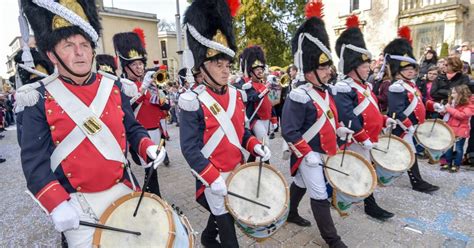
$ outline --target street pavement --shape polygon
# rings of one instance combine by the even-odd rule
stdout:
[[[453,174],[439,170],[439,165],[429,165],[426,160],[420,160],[421,173],[425,180],[441,187],[439,191],[432,195],[416,192],[411,189],[408,176],[404,175],[389,187],[378,187],[374,194],[379,205],[388,210],[395,213],[395,217],[385,222],[378,221],[365,215],[362,203],[352,206],[349,217],[341,218],[335,210],[331,211],[338,231],[344,242],[350,247],[474,247],[474,172],[464,168],[458,173]],[[51,220],[25,192],[26,185],[20,162],[20,150],[17,144],[15,129],[3,133],[6,137],[0,141],[0,154],[6,158],[7,162],[0,164],[1,173],[0,188],[0,247],[60,247],[60,234],[54,230]],[[161,191],[165,200],[178,206],[189,219],[198,236],[207,222],[208,213],[195,202],[195,181],[180,151],[178,128],[172,125],[170,129],[171,140],[166,144],[172,162],[169,167],[158,168]],[[309,199],[306,195],[299,207],[300,214],[312,222],[313,226],[304,228],[289,223],[285,225],[274,235],[262,243],[257,243],[238,231],[239,243],[241,247],[327,247],[320,236],[310,209]],[[280,148],[283,140],[278,132],[276,136],[270,143],[273,154],[271,161],[274,166],[284,174],[288,182],[291,183],[288,162],[281,160]],[[143,182],[143,169],[137,166],[132,167],[140,182]]]

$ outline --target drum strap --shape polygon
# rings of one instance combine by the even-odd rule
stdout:
[[[229,104],[227,110],[223,112],[224,108],[205,90],[201,91],[198,96],[198,98],[206,107],[210,111],[220,124],[219,128],[215,131],[211,137],[201,150],[201,153],[207,158],[212,154],[219,144],[225,135],[228,138],[229,142],[239,149],[243,150],[238,138],[235,128],[230,118],[234,115],[236,104],[237,90],[231,87],[228,87],[229,93]]]
[[[403,114],[408,117],[409,116],[412,114],[415,109],[417,105],[419,100],[418,96],[417,91],[416,89],[412,87],[408,84],[404,82],[402,84],[405,89],[412,94],[413,94],[413,99],[410,103],[408,107],[403,111]]]
[[[358,116],[368,107],[370,103],[378,109],[378,105],[374,98],[373,98],[371,93],[370,88],[365,89],[361,86],[358,84],[354,82],[353,82],[350,84],[352,88],[355,88],[358,92],[364,96],[365,96],[364,100],[354,108],[353,113],[357,116]]]
[[[59,78],[45,86],[47,90],[54,98],[58,104],[74,122],[76,126],[56,148],[51,156],[51,168],[53,172],[66,157],[77,148],[82,141],[87,137],[102,155],[107,159],[117,161],[123,163],[127,161],[119,144],[108,127],[99,119],[107,103],[114,84],[113,80],[106,77],[102,77],[97,94],[89,107],[87,106],[70,91],[64,85]]]
[[[329,98],[329,94],[327,90],[325,90],[325,99],[323,99],[312,87],[311,89],[306,91],[307,93],[314,102],[321,108],[323,113],[320,117],[303,135],[303,137],[306,142],[310,142],[319,132],[326,122],[328,119],[330,123],[334,130],[336,130],[335,120],[333,116],[328,116],[328,113],[331,112],[329,105],[330,103]]]

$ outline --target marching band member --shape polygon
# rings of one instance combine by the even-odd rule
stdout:
[[[116,33],[113,37],[114,48],[119,59],[123,74],[125,78],[135,83],[141,95],[133,102],[132,107],[136,120],[147,130],[151,140],[155,143],[159,143],[162,136],[160,129],[160,117],[162,108],[170,108],[159,96],[158,89],[152,83],[152,79],[153,71],[145,72],[147,56],[143,39],[135,32],[126,32],[124,33]],[[150,182],[148,188],[144,190],[160,196],[160,194],[157,171],[155,171],[151,176]],[[131,149],[131,153],[136,163],[144,165],[147,162],[142,159],[137,159],[137,152]],[[145,175],[148,175],[148,168]]]
[[[396,125],[396,121],[381,114],[378,105],[377,97],[372,91],[372,85],[366,81],[370,71],[371,54],[367,49],[362,32],[359,28],[359,22],[357,16],[353,15],[347,19],[346,25],[347,27],[341,34],[336,42],[336,51],[340,59],[339,70],[343,75],[335,85],[336,92],[335,100],[340,120],[347,126],[351,121],[350,129],[354,131],[353,139],[356,142],[345,144],[349,146],[347,149],[361,154],[367,161],[371,161],[370,149],[378,142],[378,138],[384,126],[391,126],[393,129]],[[378,206],[376,202],[373,193],[364,200],[365,213],[372,217],[381,220],[387,220],[395,215],[387,211]]]
[[[422,100],[422,96],[414,81],[416,74],[417,63],[413,53],[410,37],[410,29],[402,26],[399,30],[399,36],[402,38],[397,38],[392,41],[384,48],[385,60],[388,62],[394,81],[389,88],[388,99],[388,115],[390,116],[395,113],[398,124],[397,128],[393,130],[394,134],[402,138],[409,143],[415,154],[415,148],[413,138],[417,125],[425,121],[426,110],[440,112],[444,109],[441,104],[428,100],[425,105]],[[421,176],[416,156],[415,157],[415,163],[408,172],[411,184],[414,190],[425,193],[436,191],[440,188],[423,180]]]
[[[337,151],[337,136],[344,137],[353,133],[350,129],[340,126],[338,119],[337,110],[329,87],[327,83],[330,78],[332,61],[328,35],[326,32],[324,22],[320,18],[321,14],[322,2],[310,2],[306,6],[307,19],[298,29],[292,40],[292,50],[298,70],[297,78],[299,81],[289,95],[284,104],[282,118],[282,135],[292,152],[291,161],[291,175],[295,178],[290,188],[290,211],[287,221],[302,226],[311,226],[310,222],[298,215],[298,205],[308,188],[311,201],[311,209],[322,237],[330,247],[346,247],[337,232],[330,213],[330,205],[322,165],[322,154],[335,155]]]
[[[265,81],[264,71],[266,67],[264,53],[261,47],[257,46],[252,46],[245,48],[241,56],[241,68],[246,78],[250,78],[249,82],[245,83],[242,88],[247,93],[246,115],[248,119],[249,125],[252,132],[259,140],[268,139],[269,129],[273,129],[276,128],[277,122],[277,118],[273,112],[272,104],[268,96],[269,91],[269,87]],[[255,161],[255,157],[251,155],[248,159],[248,162]]]
[[[59,2],[43,0],[32,1],[22,0],[22,6],[34,33],[39,50],[45,54],[58,70],[50,76],[18,90],[18,97],[25,106],[23,117],[23,131],[21,153],[22,165],[29,191],[36,201],[51,217],[57,231],[64,232],[70,247],[91,247],[94,228],[79,225],[81,220],[96,223],[104,210],[120,197],[138,189],[129,168],[125,153],[127,141],[139,153],[141,157],[155,167],[163,161],[165,150],[157,151],[157,147],[150,139],[146,131],[135,119],[127,97],[120,89],[136,87],[132,84],[126,85],[119,82],[107,74],[98,74],[91,72],[95,51],[96,43],[99,39],[100,25],[95,1],[85,0]]]
[[[116,76],[117,66],[115,59],[113,56],[106,54],[99,54],[97,55],[96,56],[96,70],[99,71],[99,70],[110,74]]]
[[[183,51],[183,63],[187,70],[186,77],[187,81],[193,81],[191,68],[199,68],[204,79],[199,85],[183,94],[179,97],[180,115],[180,141],[182,153],[198,179],[196,195],[197,201],[209,211],[210,215],[206,226],[201,236],[201,243],[206,247],[238,247],[233,217],[228,213],[224,205],[224,198],[227,194],[226,178],[243,160],[242,150],[245,149],[255,156],[261,156],[263,161],[267,161],[271,155],[269,147],[263,147],[259,142],[245,127],[245,107],[244,103],[245,93],[228,84],[231,64],[235,55],[236,46],[233,33],[231,12],[235,13],[237,9],[230,9],[225,0],[194,0],[186,12],[184,21],[185,31],[188,48]],[[218,234],[220,242],[216,240]]]

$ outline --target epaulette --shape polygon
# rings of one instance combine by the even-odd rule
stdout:
[[[311,87],[310,85],[306,84],[304,84],[290,91],[289,98],[294,101],[297,102],[305,104],[311,100],[308,94],[307,95],[307,90],[309,90],[308,86]]]
[[[119,78],[116,76],[106,72],[99,70],[98,73],[104,77],[108,78],[114,81],[114,82],[119,81],[120,81],[121,85],[121,92],[122,92],[127,96],[132,98],[139,94],[138,89],[136,85],[133,81],[123,78]]]
[[[15,96],[16,102],[16,106],[21,107],[30,107],[35,105],[38,101],[40,97],[40,93],[37,89],[42,86],[44,86],[55,80],[58,76],[57,72],[53,74],[45,78],[40,81],[34,82],[36,83],[27,84],[17,89]]]
[[[245,104],[247,101],[247,95],[245,91],[246,90],[239,89],[232,85],[230,85],[227,87],[233,88],[239,92],[240,92],[242,99],[242,100]]]
[[[353,90],[352,89],[350,82],[346,79],[345,80],[339,81],[333,86],[333,90],[337,93],[349,93]]]
[[[205,86],[203,85],[199,85],[193,90],[189,90],[179,96],[178,105],[182,110],[189,111],[196,111],[199,109],[200,103],[199,105],[198,95],[205,90]]]
[[[242,90],[247,90],[252,88],[253,87],[251,82],[246,82],[248,83],[244,83],[242,86]]]
[[[401,93],[405,91],[405,88],[403,86],[403,81],[401,80],[399,80],[393,83],[389,86],[389,91],[392,92],[397,93]]]

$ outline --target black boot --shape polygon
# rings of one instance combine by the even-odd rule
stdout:
[[[61,232],[61,248],[68,248],[68,245],[67,240],[64,234],[64,233]]]
[[[168,167],[170,164],[170,162],[169,157],[167,152],[164,160],[163,163],[163,164]]]
[[[214,215],[210,214],[207,225],[201,235],[201,243],[204,247],[213,248],[218,248],[222,247],[220,243],[216,240],[218,233],[218,227]]]
[[[319,200],[311,199],[311,208],[319,230],[322,237],[329,246],[331,248],[348,248],[342,241],[340,237],[337,233],[335,226],[330,213],[330,204],[328,200]]]
[[[301,217],[298,213],[298,208],[299,204],[303,197],[306,191],[306,188],[302,188],[298,187],[295,183],[292,183],[290,187],[290,208],[288,217],[287,222],[293,223],[299,226],[311,226],[311,222]]]
[[[370,216],[374,218],[379,220],[384,221],[394,216],[394,214],[383,209],[377,204],[373,194],[372,194],[365,199],[364,198],[365,213]]]
[[[147,180],[147,176],[150,169],[154,170],[151,176],[150,181],[146,189],[143,189],[147,192],[152,193],[160,197],[161,197],[159,186],[158,179],[157,171],[152,168],[154,167],[150,167],[146,169],[145,170],[145,181]]]
[[[236,235],[236,232],[234,224],[234,220],[232,216],[228,213],[226,214],[214,217],[217,223],[219,236],[219,237],[222,247],[231,248],[237,248],[239,247]]]
[[[416,158],[415,157],[415,162],[411,169],[407,171],[409,172],[408,173],[413,190],[418,191],[424,193],[428,193],[433,192],[439,189],[439,187],[431,184],[423,180],[420,173],[418,163]]]

